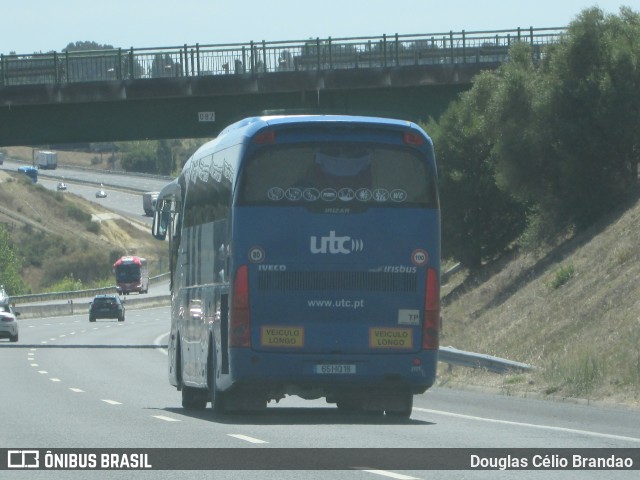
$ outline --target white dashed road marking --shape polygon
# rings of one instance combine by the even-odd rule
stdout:
[[[383,470],[370,470],[364,469],[366,470],[361,470],[370,473],[400,480],[420,480],[415,477],[410,476],[393,472],[391,472]]]
[[[180,422],[181,420],[165,416],[159,415],[153,415],[152,417],[165,421],[170,422]]]
[[[256,444],[269,443],[266,441],[240,434],[229,434],[227,435],[241,440],[243,440],[252,443]]]

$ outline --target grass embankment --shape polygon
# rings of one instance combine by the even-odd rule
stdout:
[[[444,329],[441,345],[502,357],[539,367],[536,372],[503,376],[457,368],[451,372],[442,367],[439,380],[441,384],[489,386],[508,394],[535,395],[582,399],[640,406],[640,259],[638,226],[640,222],[640,199],[587,231],[568,240],[558,247],[539,253],[517,254],[496,264],[481,275],[473,277],[466,272],[457,273],[443,288],[443,317]]]

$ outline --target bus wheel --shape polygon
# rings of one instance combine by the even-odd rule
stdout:
[[[216,386],[215,377],[216,365],[214,352],[210,349],[207,370],[208,368],[208,377],[209,395],[211,403],[211,406],[214,412],[221,413],[225,410],[224,400],[224,396],[223,392],[219,391]]]
[[[385,410],[386,415],[399,418],[403,418],[407,419],[411,416],[413,404],[413,394],[410,393],[406,394],[402,394],[394,397],[390,404]]]
[[[182,389],[182,405],[184,409],[191,410],[201,410],[205,408],[207,403],[207,397],[206,390],[183,386]]]
[[[183,385],[184,371],[184,363],[182,353],[180,350],[179,356],[180,374],[180,378],[182,398],[182,407],[188,410],[200,410],[206,408],[208,397],[206,389],[200,389]]]

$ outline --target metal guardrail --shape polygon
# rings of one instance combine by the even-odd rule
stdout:
[[[88,314],[90,306],[90,301],[81,302],[75,302],[71,299],[67,303],[45,304],[28,304],[19,306],[16,311],[20,313],[20,319],[41,318],[47,318],[55,316],[75,315]],[[171,304],[171,295],[164,295],[151,297],[143,295],[143,296],[128,297],[122,300],[126,309],[132,309],[149,308],[163,306]]]
[[[18,305],[28,303],[32,303],[65,300],[71,300],[79,298],[85,298],[92,297],[99,294],[116,294],[116,289],[115,285],[110,287],[62,292],[57,292],[12,296],[10,298],[11,303]],[[169,276],[169,273],[165,273],[149,278],[150,285]]]
[[[513,361],[493,356],[460,350],[453,347],[439,347],[439,361],[445,363],[472,368],[481,368],[496,373],[506,373],[512,371],[529,371],[536,368],[527,364]]]
[[[0,55],[0,86],[39,84],[59,84],[80,82],[240,74],[386,67],[399,66],[504,62],[508,57],[509,46],[517,42],[527,42],[533,47],[534,57],[541,58],[543,45],[559,42],[567,28],[525,29],[459,32],[344,38],[335,38],[239,43],[146,48],[114,49],[103,50]]]

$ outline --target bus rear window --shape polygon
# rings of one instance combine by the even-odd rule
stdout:
[[[303,205],[314,206],[331,203],[346,207],[365,207],[374,206],[395,207],[438,206],[434,175],[429,168],[427,162],[416,150],[386,146],[338,145],[325,145],[275,146],[261,149],[245,164],[242,175],[239,203],[244,204],[279,206]]]

